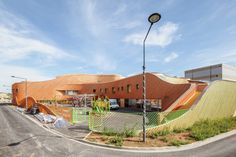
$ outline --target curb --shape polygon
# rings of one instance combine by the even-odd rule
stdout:
[[[232,136],[236,135],[236,130],[234,130],[224,133],[222,133],[213,137],[208,138],[202,141],[198,141],[193,143],[179,146],[174,146],[156,147],[130,147],[124,146],[118,147],[113,145],[109,145],[93,142],[83,139],[82,141],[88,144],[104,147],[111,148],[119,150],[133,150],[138,151],[153,152],[172,152],[188,150],[197,148],[203,146],[204,146],[211,143],[219,141],[229,137]]]
[[[92,147],[98,147],[102,149],[106,149],[119,151],[134,152],[147,152],[145,153],[151,152],[149,153],[156,152],[175,152],[188,150],[197,148],[214,142],[222,140],[231,136],[236,135],[236,130],[234,130],[211,137],[202,141],[198,141],[190,144],[184,145],[178,146],[180,147],[175,146],[155,147],[122,147],[124,146],[118,147],[113,145],[109,145],[98,143],[92,142],[84,139],[91,133],[91,132],[84,138],[80,140],[78,139],[74,139],[73,137],[69,136],[57,131],[50,128],[44,124],[41,123],[32,118],[31,117],[24,114],[21,114],[13,108],[10,108],[19,114],[22,115],[47,131],[48,131],[58,136],[63,137],[78,143]]]

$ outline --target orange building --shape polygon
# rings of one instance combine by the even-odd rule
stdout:
[[[32,106],[32,103],[56,100],[58,101],[69,100],[75,95],[84,94],[94,94],[98,96],[106,96],[113,99],[117,99],[121,107],[140,107],[139,101],[142,100],[142,94],[143,90],[142,81],[142,74],[128,77],[125,78],[119,75],[99,75],[81,74],[76,75],[67,75],[56,77],[55,79],[46,81],[38,82],[27,82],[28,99],[32,99],[34,101],[28,101],[30,105],[28,106]],[[151,106],[154,105],[160,105],[163,111],[169,108],[175,103],[175,107],[181,106],[192,98],[196,92],[202,91],[206,85],[204,83],[183,78],[179,78],[171,77],[161,74],[157,73],[146,73],[146,94]],[[25,102],[25,82],[20,82],[12,85],[13,103],[19,105],[24,106]]]

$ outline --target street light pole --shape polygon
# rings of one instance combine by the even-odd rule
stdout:
[[[12,78],[16,78],[25,80],[25,94],[26,102],[25,100],[26,104],[26,110],[27,112],[28,104],[28,93],[27,89],[28,91],[27,86],[27,78],[19,77],[15,76],[11,76]]]
[[[151,29],[154,23],[158,22],[160,20],[161,16],[159,13],[154,13],[149,16],[148,21],[150,22],[150,26],[143,41],[143,142],[146,142],[146,80],[145,71],[146,67],[145,58],[145,43]]]

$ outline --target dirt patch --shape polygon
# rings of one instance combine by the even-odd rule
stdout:
[[[123,137],[122,146],[131,147],[154,147],[173,146],[177,146],[185,144],[187,144],[195,142],[195,140],[191,138],[189,133],[188,132],[184,132],[184,133],[173,134],[169,134],[165,136],[160,136],[156,138],[152,138],[148,137],[147,136],[145,144],[142,140],[142,136],[128,137],[129,138]],[[91,133],[87,138],[86,140],[102,144],[109,144],[114,145],[110,143],[111,138],[112,139],[116,137],[114,136],[109,136],[103,135],[99,133]]]

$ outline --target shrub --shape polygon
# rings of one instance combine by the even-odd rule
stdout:
[[[184,128],[174,128],[173,131],[175,133],[181,133],[186,131],[186,129]]]
[[[176,146],[184,145],[190,143],[187,141],[182,140],[172,139],[170,142],[171,145]]]
[[[191,131],[191,137],[192,137],[196,140],[203,140],[210,137],[229,131],[230,129],[236,125],[236,121],[235,118],[222,118],[224,119],[212,120],[208,120],[210,119],[205,120],[201,120],[195,123],[194,124],[190,129]]]
[[[163,137],[159,139],[162,141],[168,143],[168,138],[167,137]]]
[[[169,134],[172,132],[167,128],[163,128],[165,129],[159,130],[155,132],[150,135],[151,138],[158,138],[160,136],[164,136]]]
[[[130,128],[125,127],[124,130],[124,132],[122,133],[124,137],[133,137],[137,135],[137,130],[135,129],[135,125],[134,127]]]
[[[116,136],[111,138],[108,140],[108,144],[114,144],[116,146],[122,146],[123,144],[123,137],[121,136],[116,135]]]
[[[111,129],[104,127],[102,134],[103,135],[110,136],[114,136],[118,134],[118,133],[113,130],[114,129]]]

